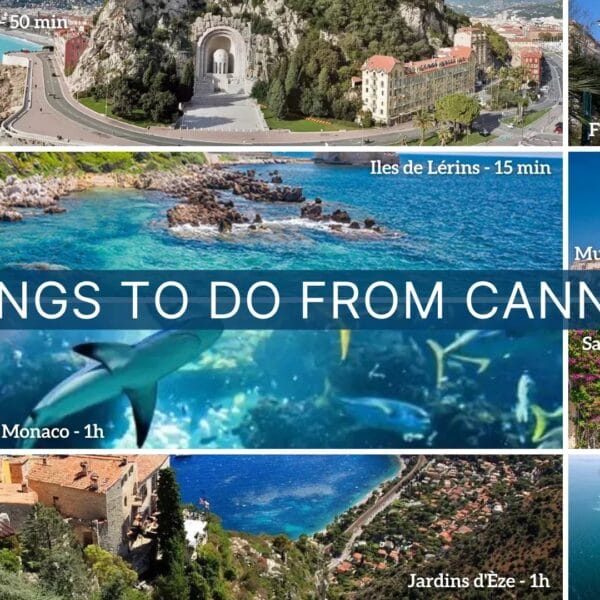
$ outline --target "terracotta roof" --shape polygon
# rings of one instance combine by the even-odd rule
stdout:
[[[138,476],[138,480],[140,483],[144,481],[161,468],[170,457],[167,455],[139,455],[132,458],[137,464]]]
[[[401,63],[399,60],[392,56],[378,55],[373,55],[364,62],[362,69],[365,70],[376,70],[380,71],[391,72],[396,65]]]
[[[459,46],[455,47],[452,47],[449,54],[456,58],[469,59],[472,53],[472,49],[468,47]]]
[[[98,478],[96,493],[104,493],[114,485],[127,471],[129,464],[126,457],[116,456],[104,456],[72,455],[70,456],[49,456],[45,459],[37,458],[33,460],[28,477],[29,483],[39,482],[58,485],[75,489],[88,490],[92,483],[91,476],[95,474]],[[88,473],[86,476],[80,463],[87,462],[89,466]]]
[[[5,504],[17,504],[34,505],[38,499],[37,493],[30,491],[23,494],[21,484],[18,483],[14,484],[10,484],[0,484],[0,505]]]

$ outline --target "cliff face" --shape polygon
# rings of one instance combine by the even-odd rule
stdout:
[[[296,48],[303,33],[309,26],[307,20],[290,8],[289,0],[222,0],[212,3],[205,3],[201,0],[108,0],[99,14],[92,34],[90,46],[83,55],[76,69],[68,80],[72,90],[79,92],[88,90],[96,84],[103,84],[120,75],[134,75],[145,62],[140,49],[149,38],[161,44],[166,56],[174,56],[180,66],[194,57],[197,41],[192,33],[215,21],[242,21],[250,25],[251,37],[249,60],[250,78],[267,78],[270,67],[281,53]],[[454,28],[447,20],[444,0],[396,0],[399,14],[412,32],[437,48],[453,36]],[[321,36],[336,43],[337,36],[321,30]]]
[[[429,3],[417,2],[414,0],[404,0],[400,2],[399,11],[407,25],[413,32],[422,37],[427,39],[430,44],[437,48],[442,46],[446,38],[452,39],[455,32],[454,26],[448,23],[445,17],[445,4],[444,0],[433,0]]]
[[[0,121],[4,120],[10,115],[18,111],[22,104],[25,87],[26,73],[26,69],[21,67],[13,66],[4,66],[0,65]]]

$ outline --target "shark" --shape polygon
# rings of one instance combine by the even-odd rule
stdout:
[[[158,381],[196,359],[216,342],[222,334],[222,330],[201,331],[189,330],[159,331],[143,339],[135,345],[111,342],[84,343],[73,347],[73,351],[93,361],[63,381],[53,389],[35,406],[24,424],[28,428],[40,428],[54,426],[61,421],[84,410],[107,402],[124,394],[129,398],[133,410],[138,448],[142,447],[148,435],[156,407]],[[23,440],[23,447],[33,447],[35,440],[30,438]]]

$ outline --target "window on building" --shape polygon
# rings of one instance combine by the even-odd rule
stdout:
[[[124,498],[124,506],[126,507],[128,503],[128,500],[126,496]]]

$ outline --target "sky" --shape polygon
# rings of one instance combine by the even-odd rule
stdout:
[[[574,247],[579,246],[584,248],[590,245],[596,249],[600,249],[600,192],[597,185],[597,180],[594,175],[600,171],[600,154],[587,152],[585,153],[571,153],[569,163],[569,263],[574,260]]]

